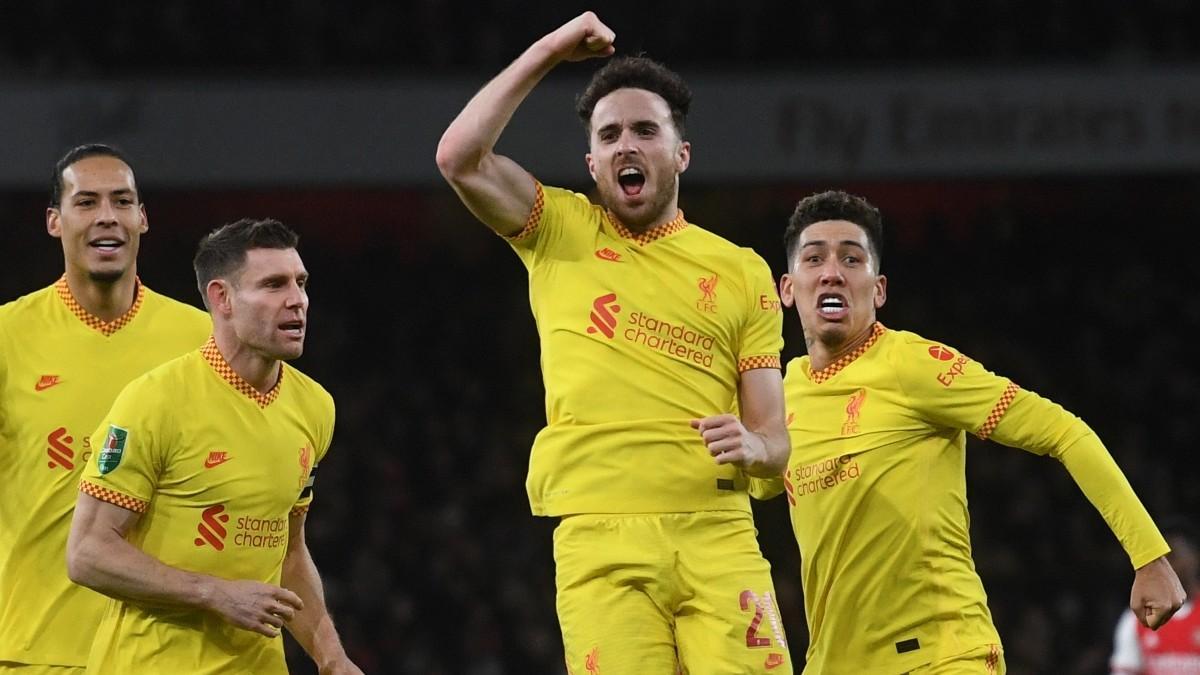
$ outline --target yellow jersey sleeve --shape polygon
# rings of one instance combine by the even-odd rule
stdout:
[[[311,466],[304,478],[303,487],[296,502],[291,511],[292,516],[304,513],[310,508],[314,498],[314,490],[317,468],[330,449],[335,425],[335,405],[332,397],[322,389],[321,410],[318,417],[321,421],[316,432],[318,440]]]
[[[1137,568],[1168,552],[1169,548],[1124,476],[1098,437],[1084,422],[1058,405],[1036,394],[1022,390],[1012,382],[989,371],[976,361],[941,344],[909,335],[909,339],[895,360],[902,387],[911,400],[913,407],[926,417],[943,425],[970,431],[979,437],[1041,455],[1050,455],[1061,461],[1083,493],[1102,515]]]
[[[775,287],[772,274],[766,262],[756,254],[748,251],[743,270],[745,288],[748,294],[747,300],[748,315],[737,351],[737,364],[738,372],[759,368],[781,368],[780,355],[783,346],[781,305]]]
[[[535,202],[525,227],[517,233],[503,238],[512,246],[527,268],[531,268],[536,259],[567,244],[573,234],[572,223],[577,230],[581,224],[594,219],[594,207],[586,196],[564,189],[544,186],[535,180],[536,195]]]
[[[1005,445],[1022,448],[1040,455],[1049,455],[1059,460],[1117,537],[1136,569],[1169,552],[1169,547],[1120,469],[1097,435],[1086,423],[1057,404],[1031,392],[1019,391],[996,425],[990,438]]]
[[[921,416],[942,426],[965,430],[986,438],[994,425],[994,420],[1002,417],[1007,404],[1006,393],[1017,389],[1009,380],[987,370],[983,365],[967,356],[942,344],[921,338],[912,333],[898,332],[904,338],[891,357],[900,388],[908,398],[911,408]]]
[[[166,462],[161,452],[168,444],[163,427],[170,416],[162,414],[161,389],[146,385],[152,378],[144,376],[129,383],[118,396],[109,412],[91,437],[91,444],[95,450],[91,461],[84,470],[79,489],[94,497],[140,513],[145,511],[154,495],[159,477]]]

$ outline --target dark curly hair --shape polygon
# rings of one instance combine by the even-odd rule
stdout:
[[[871,254],[876,263],[875,267],[877,273],[881,264],[882,218],[879,210],[864,198],[841,191],[826,191],[808,196],[801,200],[790,218],[783,238],[788,260],[790,261],[801,234],[805,228],[814,223],[835,220],[847,221],[862,227],[867,235]]]
[[[685,122],[690,106],[692,95],[691,91],[679,75],[658,62],[643,56],[627,56],[613,59],[595,73],[586,88],[576,99],[576,111],[586,130],[590,133],[590,122],[596,103],[607,94],[622,88],[633,88],[642,89],[661,96],[669,106],[673,122],[680,138],[685,138]]]

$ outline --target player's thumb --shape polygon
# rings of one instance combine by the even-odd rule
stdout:
[[[1157,606],[1153,603],[1146,603],[1143,608],[1143,619],[1142,623],[1148,628],[1156,631],[1165,620],[1167,615],[1163,608]]]

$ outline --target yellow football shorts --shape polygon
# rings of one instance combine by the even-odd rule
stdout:
[[[6,661],[0,661],[0,675],[83,675],[85,671],[85,667],[76,667],[45,665],[37,665],[23,664]]]
[[[911,670],[909,675],[1005,675],[1006,671],[1002,649],[997,645],[988,645]]]
[[[564,517],[554,532],[558,613],[568,670],[573,675],[700,675],[738,673],[791,674],[792,666],[767,561],[761,555],[751,514],[735,510],[689,513],[576,515]]]

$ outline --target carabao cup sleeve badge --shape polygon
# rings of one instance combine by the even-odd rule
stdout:
[[[111,424],[102,448],[98,455],[97,464],[99,471],[102,475],[111,472],[120,464],[128,440],[129,430]]]

